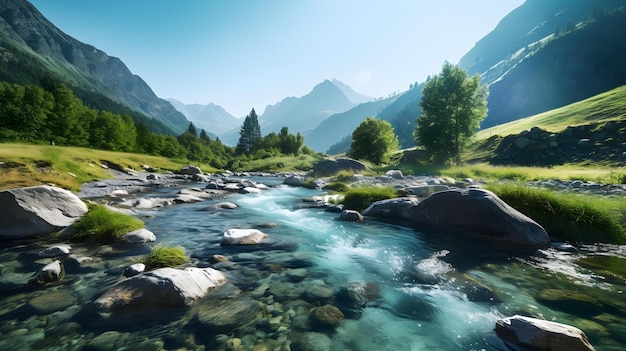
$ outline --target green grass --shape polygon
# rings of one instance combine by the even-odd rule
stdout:
[[[362,187],[350,189],[345,193],[343,204],[348,209],[362,211],[368,207],[372,203],[381,200],[398,197],[396,190],[390,187],[376,187],[372,186],[370,187]]]
[[[491,190],[512,207],[531,218],[544,227],[550,236],[556,239],[577,243],[603,243],[626,244],[626,235],[624,214],[626,210],[626,202],[621,199],[609,198],[597,196],[582,196],[572,193],[555,192],[544,189],[529,188],[522,185],[502,184],[491,184],[487,188]]]
[[[479,131],[476,136],[476,140],[483,140],[495,135],[505,136],[518,133],[536,127],[552,132],[559,132],[565,129],[569,126],[575,126],[612,121],[613,120],[623,120],[626,116],[626,86],[622,86],[609,91],[569,105],[532,116],[489,128]]]
[[[185,255],[185,251],[183,247],[156,246],[152,250],[148,255],[144,256],[140,261],[146,265],[146,270],[152,270],[165,267],[172,267],[180,265],[187,261],[187,256]]]
[[[90,204],[88,213],[84,216],[71,227],[71,235],[72,239],[83,240],[104,243],[113,243],[125,234],[134,230],[145,227],[143,222],[129,215],[114,211],[109,209],[104,206],[95,204]]]
[[[0,145],[0,160],[4,165],[0,164],[0,190],[19,187],[49,184],[71,190],[78,191],[83,183],[110,178],[111,174],[99,165],[105,162],[111,162],[130,169],[140,170],[142,165],[148,165],[153,168],[165,171],[177,171],[190,162],[183,160],[172,160],[168,158],[141,154],[107,151],[76,147],[9,143]],[[206,165],[200,165],[204,172],[214,171],[215,169]]]
[[[321,155],[307,155],[303,154],[298,156],[277,156],[260,159],[241,162],[234,168],[237,170],[264,172],[282,172],[298,170],[301,171],[307,171],[312,169],[314,163],[322,159]]]

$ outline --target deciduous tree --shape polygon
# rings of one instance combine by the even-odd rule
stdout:
[[[418,144],[422,145],[432,152],[435,161],[444,162],[452,158],[459,164],[461,150],[471,136],[475,134],[482,120],[487,116],[487,105],[486,101],[488,93],[486,86],[480,86],[480,78],[477,74],[469,79],[467,72],[455,65],[445,62],[441,73],[429,80],[424,87],[419,105],[422,111],[421,115],[418,119],[414,132],[415,139]]]
[[[350,156],[354,158],[367,160],[377,164],[387,161],[389,154],[398,148],[398,139],[394,132],[393,128],[389,122],[377,119],[368,116],[355,130],[352,135],[352,139]]]

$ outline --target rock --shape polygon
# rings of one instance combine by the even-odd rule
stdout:
[[[340,216],[340,220],[348,222],[361,222],[363,221],[363,217],[358,211],[352,210],[346,210],[342,211]]]
[[[256,229],[228,229],[223,235],[221,242],[221,246],[230,245],[250,245],[259,244],[263,240],[269,237],[268,235]]]
[[[401,171],[399,170],[390,170],[385,173],[385,176],[389,177],[393,179],[403,179],[404,177]]]
[[[496,333],[506,344],[510,344],[534,350],[559,351],[572,351],[595,350],[589,342],[584,332],[577,328],[569,325],[516,315],[512,317],[501,319],[496,322]]]
[[[288,176],[283,182],[283,184],[290,186],[295,186],[300,187],[304,186],[305,182],[305,178],[301,176]]]
[[[602,303],[592,296],[580,292],[555,289],[545,289],[540,291],[538,296],[536,297],[537,301],[545,305],[565,312],[582,314],[591,316],[602,312],[603,307]]]
[[[410,217],[411,210],[417,206],[419,202],[415,197],[403,197],[401,198],[388,199],[374,202],[363,211],[364,216],[378,217],[392,219],[405,219]]]
[[[135,276],[144,272],[146,267],[145,264],[141,263],[136,263],[125,268],[123,272],[123,276],[128,277],[126,278]]]
[[[239,193],[246,194],[259,194],[261,193],[261,189],[254,187],[245,187],[239,191],[241,192]]]
[[[189,165],[184,167],[178,172],[178,173],[182,175],[194,175],[201,174],[203,173],[200,168],[196,166]]]
[[[408,211],[406,219],[416,225],[459,234],[487,239],[504,244],[533,248],[543,248],[549,245],[549,237],[544,228],[528,217],[511,207],[493,193],[482,189],[456,189],[435,193]]]
[[[55,260],[54,262],[50,263],[45,266],[31,278],[28,282],[29,285],[42,286],[50,283],[54,283],[62,280],[65,274],[64,268],[60,260]]]
[[[338,326],[340,322],[344,319],[344,314],[336,307],[328,304],[323,306],[317,307],[312,311],[311,318],[312,322],[322,327],[334,327]]]
[[[60,291],[46,292],[43,294],[33,298],[28,302],[28,306],[34,310],[38,315],[46,315],[58,311],[63,310],[77,303],[77,299],[69,292],[65,290],[58,290]]]
[[[127,313],[131,314],[138,310],[149,311],[154,308],[184,307],[205,296],[214,289],[226,283],[226,277],[220,272],[211,268],[200,268],[191,267],[183,269],[162,268],[131,277],[114,284],[100,297],[93,302],[98,313],[104,317],[108,317],[112,314],[121,313]]]
[[[60,245],[56,245],[51,247],[49,247],[43,250],[38,253],[38,256],[46,258],[52,258],[56,257],[69,255],[71,252],[71,245],[61,244]]]
[[[449,190],[449,186],[442,184],[432,184],[428,185],[420,185],[408,187],[405,189],[410,192],[416,196],[423,198],[427,197],[434,193],[442,191]]]
[[[226,301],[216,306],[212,304],[211,308],[200,309],[197,315],[199,323],[208,329],[217,333],[230,333],[235,329],[241,328],[254,322],[262,311],[262,307],[259,302],[249,299],[239,299]]]
[[[235,209],[239,207],[234,203],[230,202],[229,202],[219,202],[209,207],[212,209]]]
[[[152,242],[156,241],[156,236],[150,231],[144,228],[139,229],[135,230],[123,235],[120,239],[121,241],[130,243],[135,244],[143,244]]]
[[[339,204],[337,205],[333,205],[329,206],[324,209],[325,212],[336,213],[341,213],[345,210],[345,206],[343,204]]]
[[[123,349],[128,346],[127,341],[131,333],[122,333],[115,331],[105,331],[92,339],[85,345],[84,350],[89,351],[99,351]]]
[[[121,189],[115,189],[117,190],[113,190],[110,194],[110,196],[115,197],[121,197],[126,196],[129,194],[128,191]]]
[[[366,165],[359,161],[353,159],[347,158],[337,158],[335,159],[329,159],[321,161],[315,163],[313,167],[313,173],[318,176],[330,176],[335,174],[341,171],[345,171],[360,172],[366,169]]]
[[[60,188],[49,186],[35,186],[37,187],[16,188],[0,192],[0,231],[0,238],[17,239],[44,236],[58,231],[72,224],[88,212],[87,205],[71,192]]]

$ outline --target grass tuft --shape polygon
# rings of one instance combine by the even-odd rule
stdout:
[[[113,243],[125,234],[134,230],[139,229],[144,227],[144,223],[138,219],[128,215],[111,210],[102,205],[92,204],[88,204],[89,212],[73,225],[71,231],[73,239],[93,241],[103,243]]]
[[[146,270],[152,270],[160,268],[168,267],[172,267],[180,265],[186,262],[187,258],[184,248],[180,246],[176,247],[162,246],[155,246],[150,253],[142,258],[141,262],[146,265]]]
[[[346,192],[343,203],[346,208],[359,211],[362,211],[374,202],[397,197],[397,193],[396,190],[390,187],[376,187],[373,186],[369,187],[362,187],[350,189]]]
[[[551,237],[575,243],[603,243],[626,244],[626,232],[622,218],[625,205],[613,199],[595,196],[582,196],[571,193],[559,193],[544,189],[529,188],[517,185],[506,184],[488,185],[488,189],[494,192],[503,200],[511,206],[541,224]]]

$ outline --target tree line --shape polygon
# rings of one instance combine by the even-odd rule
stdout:
[[[248,148],[226,146],[217,138],[213,141],[203,129],[199,132],[191,122],[187,131],[177,136],[151,132],[147,125],[127,115],[120,115],[107,111],[93,109],[87,106],[66,85],[48,82],[42,86],[38,85],[23,85],[0,82],[0,142],[17,142],[74,146],[116,151],[141,153],[200,162],[221,169],[229,168],[240,161],[284,154],[291,155],[314,152],[303,145],[304,139],[300,134],[294,135],[290,134],[285,126],[279,134],[271,133],[264,137],[260,137],[260,130],[254,109],[244,122],[241,133],[242,137],[249,134],[251,120],[257,121],[253,128],[254,136]]]

